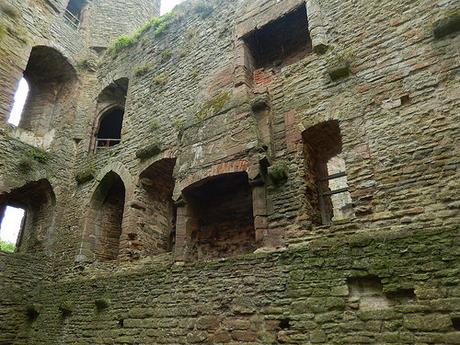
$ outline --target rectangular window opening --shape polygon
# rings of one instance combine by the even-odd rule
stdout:
[[[8,205],[2,209],[4,210],[1,215],[0,230],[0,251],[8,252],[12,253],[15,252],[18,245],[19,239],[21,235],[24,224],[26,212],[23,208]]]
[[[300,60],[312,51],[312,45],[308,25],[306,7],[302,5],[278,19],[269,23],[257,30],[251,32],[243,38],[251,53],[253,59],[254,69],[272,67],[291,64]]]

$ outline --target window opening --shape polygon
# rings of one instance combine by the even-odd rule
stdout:
[[[27,81],[23,76],[18,85],[18,87],[14,96],[14,103],[10,115],[7,122],[17,127],[19,125],[23,111],[27,98],[29,91],[29,86]]]
[[[308,27],[306,7],[303,5],[288,13],[276,20],[269,23],[257,30],[250,33],[243,38],[251,53],[253,66],[255,69],[281,65],[287,65],[298,61],[312,51],[312,45]]]
[[[104,113],[101,118],[99,128],[96,137],[96,150],[100,149],[109,148],[120,143],[121,139],[121,134],[124,112],[124,110],[120,108],[115,108]]]
[[[304,151],[306,162],[306,175],[307,193],[312,211],[312,219],[317,224],[329,225],[334,220],[339,220],[353,217],[352,201],[347,181],[345,162],[341,154],[342,148],[342,144],[339,125],[337,121],[328,121],[309,128],[303,133],[304,147]]]
[[[186,188],[183,193],[188,205],[191,217],[188,222],[189,245],[192,250],[189,254],[196,259],[204,259],[233,256],[250,252],[255,249],[255,233],[252,198],[252,193],[246,173],[230,173],[206,179]]]
[[[82,11],[84,7],[86,4],[87,0],[70,0],[65,11],[64,16],[67,19],[68,23],[76,29],[78,29],[80,25],[82,15]]]
[[[3,216],[1,220],[0,231],[0,250],[8,252],[15,252],[18,241],[22,230],[24,225],[25,214],[25,210],[21,208],[7,205],[4,210]]]

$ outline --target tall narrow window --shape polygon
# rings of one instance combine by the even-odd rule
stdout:
[[[14,98],[14,104],[8,120],[9,123],[17,127],[19,125],[24,107],[26,102],[29,91],[29,86],[27,81],[23,76],[20,81],[16,92]]]
[[[121,139],[122,128],[124,113],[124,109],[127,95],[129,79],[125,78],[121,78],[113,82],[102,90],[97,99],[97,111],[99,114],[96,118],[94,126],[94,132],[92,140],[92,150],[96,151],[109,148],[120,143]]]
[[[82,12],[87,2],[87,0],[70,0],[67,6],[65,13],[65,17],[68,21],[73,27],[78,28],[80,24],[82,17]]]
[[[16,251],[16,247],[18,243],[19,237],[24,225],[25,209],[9,205],[4,208],[3,217],[1,217],[0,234],[0,251],[12,252]]]
[[[311,212],[312,221],[316,224],[321,224],[328,225],[334,220],[338,220],[351,217],[353,213],[351,196],[348,190],[345,162],[341,155],[342,149],[342,143],[339,125],[337,121],[327,121],[309,128],[303,132],[304,150],[306,169],[306,177],[307,195]]]

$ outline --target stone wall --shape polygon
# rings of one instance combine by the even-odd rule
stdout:
[[[16,344],[286,344],[457,344],[459,338],[458,319],[460,315],[459,264],[458,241],[458,229],[438,228],[408,233],[389,232],[381,235],[350,236],[345,239],[322,239],[277,253],[253,255],[222,261],[202,262],[182,267],[173,265],[169,257],[164,261],[158,259],[135,266],[120,266],[112,271],[94,269],[70,275],[56,283],[44,284],[35,302],[43,305],[41,314],[31,326],[33,334],[26,342],[19,340]],[[58,307],[65,302],[70,305],[71,313],[64,317]]]
[[[52,269],[37,268],[38,273],[54,278],[53,283],[39,284],[35,300],[45,308],[34,323],[24,322],[20,304],[27,304],[24,297],[17,298],[6,327],[4,344],[211,343],[277,344],[340,343],[458,343],[458,268],[459,179],[458,48],[458,32],[439,38],[432,29],[440,19],[454,17],[458,7],[454,0],[418,1],[387,0],[379,6],[368,1],[268,0],[248,1],[190,0],[178,6],[174,15],[150,22],[141,34],[129,36],[106,51],[107,42],[123,31],[133,31],[152,14],[159,2],[115,2],[93,1],[79,31],[71,30],[62,17],[65,4],[57,1],[8,2],[18,13],[2,10],[0,37],[0,115],[7,118],[15,89],[34,46],[43,45],[59,51],[76,72],[75,90],[63,94],[62,105],[57,107],[53,135],[41,135],[0,125],[0,195],[45,179],[55,195],[54,226],[42,236],[49,242],[35,253]],[[316,189],[309,175],[313,161],[304,149],[310,128],[330,122],[337,123],[353,208],[349,216],[324,227],[318,221]],[[246,175],[250,191],[228,203],[223,194],[203,204],[202,216],[215,216],[217,233],[225,239],[197,237],[209,247],[186,263],[174,264],[189,259],[182,255],[191,234],[183,230],[195,225],[186,190],[212,178],[218,180],[231,174]],[[116,208],[123,211],[119,246],[101,259],[114,259],[102,263],[97,247],[105,238],[94,220],[101,207],[93,202],[108,175],[122,180],[126,200]],[[273,54],[276,61],[256,63],[253,37],[265,37],[258,30],[287,32],[276,40],[289,36],[291,14],[304,12],[305,5],[307,18],[296,17],[308,39],[285,44],[293,54]],[[120,144],[93,153],[94,137],[103,108],[114,103],[125,107]],[[31,276],[6,270],[0,280],[6,289],[16,286],[17,277],[22,296],[30,296]],[[205,257],[220,257],[234,243],[238,255],[258,248],[258,254],[206,261]],[[21,253],[1,256],[20,272],[28,270]],[[122,79],[125,88],[107,103],[99,97]],[[236,215],[229,223],[220,222],[228,210]],[[288,250],[269,254],[263,252],[288,246]],[[119,26],[112,13],[124,15]],[[149,169],[167,161],[163,169]],[[236,187],[226,195],[238,195]],[[253,218],[242,222],[251,211]],[[10,306],[8,298],[1,305]]]

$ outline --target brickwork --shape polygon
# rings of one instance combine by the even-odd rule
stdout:
[[[189,0],[177,7],[173,15],[150,21],[141,32],[132,33],[159,10],[158,0],[93,0],[84,8],[78,30],[63,17],[67,2],[54,0],[26,1],[5,0],[0,5],[0,118],[7,120],[17,83],[33,62],[38,46],[49,52],[55,65],[39,53],[47,79],[37,81],[19,129],[0,123],[0,206],[8,203],[11,195],[31,205],[34,215],[25,228],[18,254],[0,254],[0,289],[13,295],[0,294],[0,344],[363,344],[458,344],[460,320],[458,230],[460,217],[459,162],[459,36],[455,25],[459,7],[455,0],[416,1],[386,0],[379,4],[363,0],[259,0],[255,1]],[[317,177],[328,174],[326,163],[337,154],[345,167],[352,208],[346,217],[332,217],[333,200],[328,206],[331,224],[325,226],[320,218]],[[93,150],[101,116],[114,107],[124,108],[120,143],[104,150]],[[272,47],[264,40],[268,34],[276,36],[277,47]],[[111,45],[119,34],[129,35]]]

